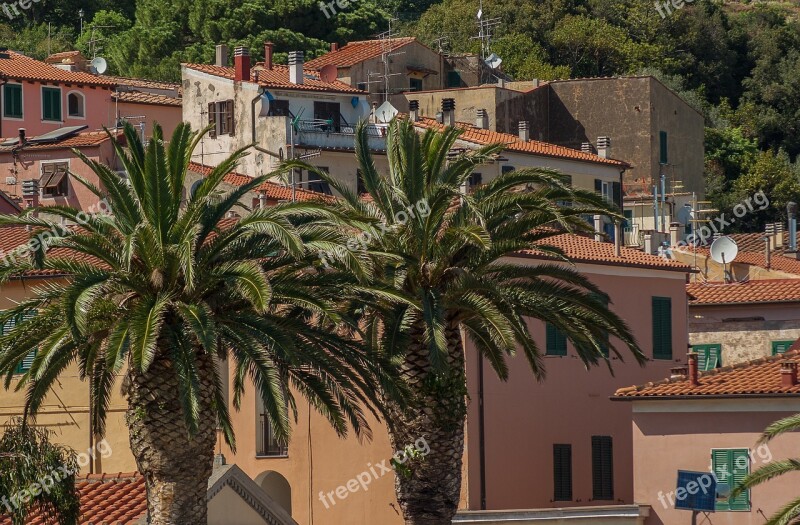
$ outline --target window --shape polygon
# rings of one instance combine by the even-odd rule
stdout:
[[[612,203],[616,205],[620,208],[622,208],[622,203],[621,186],[619,182],[604,181],[600,179],[595,179],[595,192],[602,195],[603,199],[609,203]]]
[[[423,90],[423,83],[422,79],[412,78],[410,78],[410,91],[414,92]]]
[[[510,165],[503,165],[501,169],[501,173],[503,174],[511,172],[515,170],[515,167]]]
[[[469,187],[473,187],[478,186],[482,184],[482,174],[480,173],[474,172],[470,175],[469,180]]]
[[[288,117],[292,115],[289,109],[289,100],[276,100],[271,100],[268,116],[281,116]]]
[[[209,103],[208,108],[209,122],[213,127],[209,135],[212,138],[218,135],[226,135],[235,136],[234,106],[233,99],[221,102]]]
[[[357,89],[359,89],[361,91],[367,91],[368,87],[367,83],[361,82],[357,84]]]
[[[449,71],[447,75],[447,88],[461,87],[462,83],[461,74],[457,71]]]
[[[257,430],[256,443],[256,455],[259,457],[284,457],[288,455],[288,447],[286,443],[279,439],[276,435],[262,398],[258,395],[257,402],[258,418],[259,418]]]
[[[328,195],[332,195],[328,182],[322,180],[317,173],[309,171],[308,174],[308,188],[309,190]],[[329,173],[329,167],[318,167],[319,170]]]
[[[68,108],[68,117],[83,118],[85,117],[84,101],[85,103],[84,95],[80,93],[74,92],[68,94],[67,98]]]
[[[726,484],[731,490],[741,483],[750,470],[749,449],[712,449],[712,470],[716,476],[718,484]],[[750,511],[750,490],[748,489],[735,498],[716,502],[716,511]]]
[[[553,451],[554,477],[554,501],[572,501],[572,469],[571,444],[553,444]]]
[[[774,341],[771,343],[772,351],[772,356],[785,353],[793,345],[795,341],[791,340],[792,341]]]
[[[23,101],[22,84],[5,84],[3,87],[3,117],[23,119]]]
[[[668,136],[666,131],[659,131],[659,153],[660,151],[659,160],[660,164],[665,165],[668,163]]]
[[[42,197],[56,197],[68,195],[68,162],[58,162],[54,163],[41,164],[41,169],[42,175],[39,181],[39,187],[42,192]]]
[[[567,356],[567,340],[566,335],[550,323],[546,323],[546,355]]]
[[[701,371],[707,371],[712,370],[721,366],[721,344],[700,344],[698,345],[692,345],[693,351],[698,354],[698,369]]]
[[[42,100],[43,108],[42,119],[49,121],[56,121],[60,122],[62,119],[61,94],[61,90],[57,88],[42,87]]]
[[[653,359],[672,359],[672,325],[671,298],[667,297],[652,297],[652,315]]]
[[[333,102],[320,102],[314,101],[314,120],[323,120],[330,121],[330,125],[322,129],[326,131],[333,131],[338,132],[340,129],[340,104]]]
[[[612,438],[609,436],[591,436],[593,497],[594,500],[614,500],[613,464],[613,455]]]
[[[15,370],[14,374],[23,374],[30,370],[37,352],[32,350],[18,365]],[[5,323],[5,325],[0,326],[0,335],[7,333],[15,327],[17,323],[17,319],[11,319]],[[22,321],[25,321],[31,318],[35,315],[35,311],[31,311],[30,313],[27,313],[22,316]]]

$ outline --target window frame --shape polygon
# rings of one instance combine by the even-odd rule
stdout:
[[[731,490],[738,483],[751,471],[750,448],[711,448],[711,464],[712,472],[716,477],[719,483],[726,481]],[[746,498],[746,503],[741,502],[721,501],[715,502],[715,512],[750,512],[752,507],[751,493],[750,489],[746,489],[737,498]],[[724,469],[726,476],[720,476],[720,472],[717,467],[717,458],[724,451],[728,456],[726,459],[728,466]],[[747,466],[744,473],[738,473],[740,481],[736,481],[737,474],[736,463],[737,457],[743,457],[747,458]],[[734,477],[732,482],[728,480],[728,476]],[[732,472],[727,472],[728,468],[731,468]]]
[[[545,321],[545,342],[546,340],[545,353],[546,356],[556,356],[560,357],[567,356],[567,338],[565,334],[555,326]]]
[[[787,352],[791,346],[795,343],[795,340],[772,340],[771,343],[771,355],[774,356]],[[786,349],[782,352],[777,352],[777,347],[781,345],[786,345]]]
[[[64,122],[63,99],[63,92],[61,87],[45,86],[41,86],[41,112],[42,122],[53,122],[62,123]],[[49,93],[54,94],[56,91],[58,94],[58,119],[52,118],[48,118],[45,113],[46,107],[46,97],[45,93]]]
[[[553,501],[573,501],[574,494],[573,477],[572,444],[563,444],[553,443]],[[559,459],[569,464],[565,470]],[[567,495],[561,490],[565,488],[568,491]],[[566,454],[566,458],[562,458],[559,454]]]
[[[673,360],[672,338],[673,316],[671,297],[657,296],[652,296],[651,300],[652,322],[651,326],[652,334],[652,346],[653,360]],[[667,339],[663,338],[656,328],[661,322],[655,317],[657,316],[656,303],[664,300],[668,307],[669,317],[667,329]],[[668,347],[669,353],[663,352],[659,352],[664,346]],[[668,340],[668,345],[663,342]]]
[[[24,121],[25,109],[24,96],[25,98],[25,91],[22,83],[7,82],[3,85],[2,98],[2,115],[4,120]],[[12,87],[18,87],[20,96],[20,112],[19,116],[11,116],[6,113],[6,103],[7,98],[6,89]]]
[[[591,440],[592,478],[592,501],[614,501],[614,468],[613,437],[609,435],[592,435]]]
[[[86,120],[86,99],[85,95],[81,91],[73,90],[68,92],[66,96],[67,106],[67,116],[69,119]],[[70,102],[70,96],[76,96],[80,101],[80,105],[81,115],[74,115],[71,113]]]

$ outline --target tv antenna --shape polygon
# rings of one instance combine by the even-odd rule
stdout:
[[[392,22],[397,21],[396,17],[389,20],[389,30],[375,36],[381,43],[381,60],[382,72],[368,72],[368,78],[366,84],[383,84],[383,91],[380,93],[382,97],[382,102],[387,101],[390,94],[396,91],[404,91],[403,87],[392,89],[390,86],[390,78],[403,74],[392,72],[392,57],[401,55],[406,53],[404,51],[394,52],[392,40],[397,36],[392,27]]]
[[[489,60],[497,66],[503,61],[491,52],[491,43],[496,29],[501,23],[501,17],[489,18],[484,16],[483,3],[481,0],[477,14],[478,35],[471,38],[481,40],[481,60],[492,69],[494,69],[487,60]],[[481,81],[483,84],[483,74],[481,74]]]

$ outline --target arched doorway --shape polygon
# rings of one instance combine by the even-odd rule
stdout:
[[[292,511],[291,486],[285,477],[280,473],[273,471],[268,471],[259,475],[255,480],[263,490],[285,510],[291,515]]]

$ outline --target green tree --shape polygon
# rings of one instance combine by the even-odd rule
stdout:
[[[800,472],[800,457],[773,461],[746,476],[740,486],[734,488],[731,494],[731,498],[738,496],[745,490],[758,486],[771,480],[787,474]],[[796,414],[775,422],[765,429],[759,444],[765,444],[784,434],[800,430],[800,414]],[[785,505],[768,518],[764,525],[788,525],[796,522],[800,515],[800,496]]]
[[[75,485],[75,474],[79,469],[74,451],[50,442],[51,432],[27,423],[23,418],[16,418],[6,424],[5,430],[0,439],[0,492],[5,498],[6,504],[0,506],[0,515],[6,515],[11,518],[13,525],[24,525],[27,517],[35,511],[39,512],[45,517],[63,525],[77,525],[80,514],[80,501]],[[40,490],[46,485],[46,490]]]
[[[787,154],[783,150],[776,154],[771,151],[758,153],[754,163],[750,169],[732,183],[733,201],[729,204],[734,205],[745,202],[762,190],[769,200],[769,205],[766,209],[747,214],[737,221],[737,227],[747,231],[762,231],[766,223],[779,221],[783,222],[786,218],[786,205],[791,201],[797,202],[800,197],[800,182],[796,177]]]
[[[0,337],[0,372],[9,388],[17,365],[34,350],[37,354],[29,371],[20,377],[17,387],[27,389],[27,412],[35,414],[58,377],[72,364],[89,383],[93,431],[102,436],[111,392],[119,375],[128,405],[126,416],[133,455],[147,483],[149,522],[155,525],[207,523],[206,490],[211,471],[218,424],[231,447],[236,445],[217,363],[227,359],[233,376],[232,403],[237,410],[246,384],[254,383],[279,438],[288,438],[291,411],[296,415],[293,391],[301,393],[343,436],[351,426],[359,435],[369,436],[364,407],[374,406],[378,360],[346,336],[344,321],[332,307],[342,293],[335,280],[310,273],[308,261],[315,260],[318,243],[329,244],[317,221],[335,221],[335,216],[320,203],[288,203],[254,211],[238,221],[225,218],[245,195],[274,174],[262,176],[230,192],[223,192],[219,184],[246,151],[239,150],[213,170],[186,200],[184,196],[186,169],[201,135],[180,124],[166,147],[159,126],[145,149],[132,125],[124,129],[128,151],[114,141],[116,153],[127,171],[129,184],[106,166],[80,155],[98,177],[104,191],[73,174],[73,178],[106,202],[114,214],[88,216],[68,207],[47,207],[38,211],[82,225],[71,230],[29,212],[19,216],[0,216],[0,224],[31,226],[33,238],[44,228],[54,237],[27,258],[4,259],[0,278],[8,279],[36,269],[51,269],[70,276],[65,282],[40,288],[17,307],[0,313],[0,325],[25,313],[35,313]]]
[[[361,313],[368,339],[376,349],[394,359],[411,392],[407,407],[387,400],[387,423],[392,445],[399,451],[423,437],[431,447],[430,455],[410,459],[396,478],[397,497],[408,525],[450,525],[460,497],[467,395],[462,330],[502,380],[508,379],[508,358],[521,349],[535,377],[543,380],[545,372],[540,348],[530,333],[526,318],[542,319],[563,332],[575,345],[579,358],[588,366],[611,363],[627,346],[638,363],[645,361],[627,325],[605,305],[606,295],[574,269],[550,263],[510,264],[505,259],[527,249],[560,256],[558,250],[546,248],[547,239],[558,232],[557,226],[584,232],[590,228],[581,215],[594,213],[613,214],[601,198],[592,192],[571,188],[558,174],[544,169],[520,170],[504,174],[467,194],[461,191],[475,169],[503,150],[500,144],[450,158],[450,153],[460,132],[451,128],[442,133],[417,134],[411,122],[395,120],[390,125],[387,139],[388,173],[379,175],[369,147],[367,130],[363,122],[357,130],[356,154],[369,200],[361,198],[322,171],[314,170],[343,196],[337,206],[355,222],[366,250],[354,252],[340,248],[330,263],[346,273],[359,266],[369,287],[356,290],[351,309]],[[368,264],[354,265],[353,259],[365,258]]]

